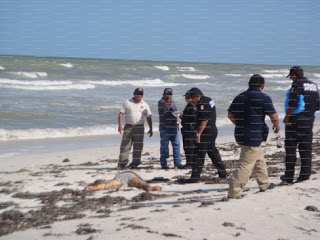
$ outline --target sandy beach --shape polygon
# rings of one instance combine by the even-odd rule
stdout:
[[[98,179],[112,179],[119,170],[116,169],[120,147],[107,147],[78,149],[5,157],[1,158],[0,165],[0,239],[91,239],[236,239],[275,239],[279,240],[306,239],[320,239],[320,187],[320,131],[314,128],[313,173],[310,180],[287,186],[280,186],[279,176],[284,172],[284,148],[277,148],[271,135],[265,145],[265,155],[268,164],[270,180],[278,185],[273,189],[260,193],[256,181],[251,177],[244,191],[245,196],[241,199],[226,199],[228,186],[227,181],[218,179],[216,170],[208,157],[200,183],[193,184],[177,184],[176,179],[190,177],[190,170],[173,169],[172,157],[168,160],[171,170],[161,170],[159,162],[159,141],[146,141],[143,152],[142,163],[135,172],[151,183],[162,187],[164,191],[147,193],[135,188],[123,187],[118,191],[104,191],[89,193],[83,191],[81,184],[92,182]],[[217,138],[218,147],[230,175],[239,157],[239,148],[231,135]],[[299,172],[298,166],[295,173]]]

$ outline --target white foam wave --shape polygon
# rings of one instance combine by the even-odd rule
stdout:
[[[169,67],[167,66],[153,66],[161,70],[165,71],[169,71]]]
[[[120,106],[100,106],[97,108],[102,109],[107,109],[108,110],[113,109],[111,110],[115,109],[119,109],[122,107]]]
[[[265,78],[284,78],[289,74],[263,74],[261,75]]]
[[[1,89],[2,88],[13,89],[33,90],[35,91],[52,90],[82,90],[91,89],[95,88],[95,86],[91,84],[80,84],[66,85],[62,85],[44,86],[37,85],[33,86],[17,85],[13,85],[9,84],[9,85],[4,84],[0,84]]]
[[[177,67],[179,71],[185,71],[194,72],[197,70],[193,67]]]
[[[97,85],[113,86],[124,85],[143,86],[152,87],[165,86],[163,85],[170,86],[185,85],[183,84],[173,83],[169,83],[165,82],[160,79],[156,78],[158,79],[135,80],[130,80],[114,81],[110,80],[92,81],[84,81],[84,82]]]
[[[183,77],[179,74],[170,74],[172,75],[168,75],[168,77],[173,78],[178,78]]]
[[[61,64],[58,64],[62,66],[63,66],[67,68],[71,68],[74,66],[70,63],[65,63]]]
[[[35,139],[61,138],[69,137],[90,136],[117,134],[117,125],[111,126],[101,125],[99,126],[71,128],[49,129],[51,128],[43,129],[38,129],[16,130],[12,130],[0,129],[0,141],[26,140]]]
[[[311,75],[316,78],[320,78],[320,74],[314,73]]]
[[[241,74],[223,74],[226,76],[237,77],[241,77]]]
[[[276,70],[263,70],[263,72],[270,73],[282,73],[288,75],[289,71],[288,69],[280,69]]]
[[[230,125],[232,124],[230,120],[227,118],[218,118],[216,122],[217,127],[221,127],[223,126]]]
[[[277,87],[272,87],[272,91],[286,91],[291,87],[287,86],[282,86],[284,87],[279,86]]]
[[[5,68],[0,65],[0,70],[5,70]]]
[[[1,83],[8,84],[24,85],[39,86],[47,86],[64,85],[71,85],[72,83],[72,81],[55,81],[41,80],[43,81],[38,80],[34,81],[26,80],[25,81],[21,80],[3,79],[0,79],[0,85]]]
[[[207,75],[200,75],[186,74],[181,74],[182,77],[190,79],[199,79],[197,80],[207,79],[211,77]]]
[[[49,75],[45,72],[7,72],[14,75],[18,75],[24,77],[31,78],[35,79],[39,77],[45,77]]]

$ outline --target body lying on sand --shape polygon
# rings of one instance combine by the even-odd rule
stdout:
[[[98,180],[92,183],[86,185],[85,190],[90,192],[94,191],[107,190],[118,190],[121,186],[126,185],[130,187],[135,187],[141,189],[142,189],[148,192],[151,191],[162,191],[162,188],[158,186],[151,186],[146,182],[137,174],[131,171],[127,171],[116,174],[116,175],[113,180]]]

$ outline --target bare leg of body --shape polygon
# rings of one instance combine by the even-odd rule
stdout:
[[[142,189],[148,192],[151,191],[162,191],[162,188],[158,186],[151,186],[146,182],[144,180],[137,178],[133,178],[135,179],[130,180],[129,184],[127,185],[131,187],[135,187],[141,189]]]
[[[85,188],[85,190],[89,192],[103,190],[118,190],[122,184],[119,180],[112,180],[103,182],[97,184],[93,183],[88,184]]]

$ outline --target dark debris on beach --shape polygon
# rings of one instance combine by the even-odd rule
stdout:
[[[149,207],[152,205],[140,204],[150,201],[192,194],[196,192],[177,194],[167,194],[142,192],[130,199],[118,196],[114,197],[108,195],[98,198],[93,198],[94,194],[83,191],[64,188],[60,191],[42,192],[38,193],[22,192],[18,192],[24,182],[20,181],[15,182],[8,181],[4,182],[0,182],[0,194],[7,195],[11,194],[12,201],[0,202],[0,209],[4,210],[0,215],[0,236],[1,236],[17,231],[25,230],[31,228],[49,228],[53,222],[74,219],[82,219],[86,217],[85,212],[89,210],[96,215],[93,217],[108,217],[112,212],[111,208],[116,205],[121,206],[118,211],[132,210],[144,207]],[[109,160],[102,160],[98,163],[88,162],[76,165],[49,165],[44,168],[42,172],[37,172],[33,173],[25,169],[21,170],[35,177],[40,177],[46,174],[61,174],[73,167],[78,168],[83,167],[95,169],[98,166],[107,171],[111,170],[107,168],[103,168],[104,164],[108,164],[108,162],[118,162],[114,159]],[[285,151],[282,149],[272,154],[265,154],[268,166],[269,176],[274,177],[279,177],[284,170],[284,165]],[[217,171],[213,166],[208,157],[201,178],[201,182],[208,184],[227,184],[226,180],[217,178]],[[234,153],[234,160],[224,160],[225,167],[229,173],[236,168],[237,161],[239,156],[239,145],[231,143],[219,147],[220,151],[226,151]],[[201,195],[205,191],[199,190],[199,196],[190,198],[186,197],[177,199],[186,203],[200,202],[199,207],[207,207],[215,204],[215,202],[224,202],[229,200],[225,198],[215,201],[208,201]],[[40,202],[40,209],[25,212],[18,210],[19,206],[13,199],[32,199]],[[150,183],[159,183],[176,184],[172,179],[190,178],[190,171],[181,172],[179,169],[176,176],[171,179],[160,177],[149,180]],[[143,163],[141,169],[151,172],[154,167],[159,165],[159,158],[153,158]],[[96,233],[102,231],[89,226],[79,226],[75,233],[80,235]],[[314,159],[320,155],[320,147],[319,132],[313,142],[313,151]],[[313,161],[313,173],[320,171],[320,161]],[[314,206],[308,206],[305,210],[312,211],[320,211]],[[60,182],[54,186],[67,186],[71,184],[66,182]],[[179,237],[181,236],[169,233],[162,234],[167,237]],[[137,225],[127,225],[126,227],[134,229],[140,227]],[[9,172],[2,172],[2,174],[13,174]],[[67,161],[62,161],[68,163],[73,161]],[[155,233],[149,229],[149,232]]]

